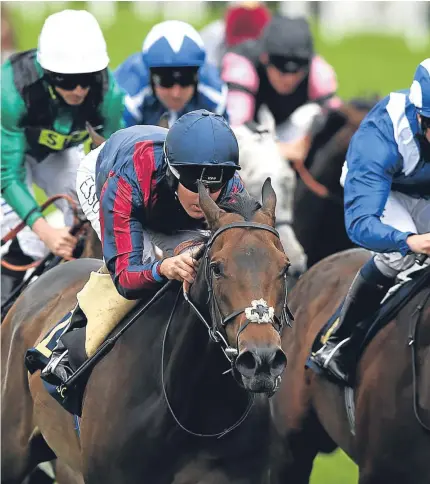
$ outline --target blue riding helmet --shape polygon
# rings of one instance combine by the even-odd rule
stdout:
[[[239,160],[239,149],[236,137],[224,117],[203,109],[190,112],[180,117],[169,130],[164,145],[165,155],[170,172],[178,182],[193,191],[197,191],[196,181],[200,180],[208,187],[215,191],[225,185],[234,175],[235,171],[240,169]]]
[[[160,67],[200,67],[204,64],[206,55],[203,40],[196,30],[190,25],[184,22],[175,20],[160,23],[154,26],[148,34],[144,41],[142,49],[143,61],[148,69]]]
[[[419,64],[416,70],[413,82],[410,89],[409,97],[411,102],[416,107],[417,113],[426,118],[430,118],[430,58],[427,58]]]

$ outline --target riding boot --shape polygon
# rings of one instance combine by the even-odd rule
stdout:
[[[72,311],[69,321],[57,342],[57,344],[52,351],[49,362],[41,372],[41,378],[47,382],[54,385],[58,385],[66,382],[69,377],[74,373],[70,363],[68,355],[68,350],[62,341],[63,337],[75,329],[83,327],[86,323],[86,317],[78,303]]]
[[[311,355],[310,359],[321,368],[329,372],[331,376],[343,383],[351,384],[351,371],[355,365],[362,340],[373,321],[370,317],[378,308],[381,302],[396,280],[382,274],[371,259],[357,274],[347,294],[342,307],[338,322],[334,323],[335,328],[323,346],[315,353]]]

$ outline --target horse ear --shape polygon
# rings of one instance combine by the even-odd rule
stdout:
[[[93,144],[96,148],[106,141],[106,139],[97,133],[89,122],[86,122],[86,128],[89,134]]]
[[[208,194],[206,189],[204,185],[201,181],[198,181],[199,204],[204,214],[210,228],[213,229],[218,226],[220,214],[223,212],[212,199]]]
[[[269,176],[265,181],[262,188],[262,210],[274,220],[275,220],[275,212],[277,199],[276,194],[271,184],[271,179]]]
[[[169,125],[168,120],[169,116],[168,112],[164,112],[161,116],[158,122],[158,126],[164,128],[169,129]]]

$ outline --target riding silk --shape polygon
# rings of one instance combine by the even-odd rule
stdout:
[[[100,130],[106,138],[122,127],[123,94],[116,83],[111,73],[107,70],[101,72],[98,85],[92,86],[83,104],[79,106],[68,106],[44,77],[43,71],[36,59],[36,50],[32,49],[12,56],[2,67],[1,103],[2,107],[1,132],[2,176],[2,194],[6,201],[29,226],[42,216],[29,187],[25,182],[25,172],[28,167],[26,157],[40,164],[40,176],[58,193],[66,182],[67,173],[53,172],[45,161],[49,156],[56,155],[55,163],[60,164],[65,163],[72,169],[64,152],[83,143],[89,137],[84,125],[87,121]],[[79,158],[74,163],[76,169]],[[73,156],[71,150],[67,156]]]
[[[151,240],[151,233],[174,234],[188,230],[199,230],[205,228],[203,219],[198,220],[190,218],[166,182],[166,172],[167,164],[163,152],[163,146],[168,130],[153,126],[135,126],[125,130],[121,130],[111,136],[98,155],[96,166],[96,189],[97,197],[100,202],[100,226],[105,260],[119,294],[128,299],[137,299],[142,297],[147,289],[153,289],[165,279],[159,274],[159,264]],[[219,199],[220,203],[227,201],[231,194],[244,191],[240,177],[236,174],[223,189]]]
[[[430,159],[428,150],[423,149],[428,143],[422,139],[415,109],[409,99],[409,89],[392,93],[377,104],[368,114],[353,137],[348,150],[341,180],[344,184],[345,202],[345,221],[348,234],[352,241],[375,252],[393,252],[399,254],[394,257],[406,256],[410,250],[406,242],[408,236],[415,233],[425,233],[430,231]]]
[[[124,119],[127,126],[132,126],[138,124],[157,125],[160,118],[167,110],[154,94],[149,72],[143,62],[141,53],[136,53],[124,61],[115,72],[115,76],[120,86],[126,91]],[[179,112],[169,111],[169,127],[181,116],[193,110],[204,109],[223,116],[228,120],[226,108],[227,102],[227,87],[219,77],[218,70],[210,64],[205,64],[198,70],[198,82],[195,93],[189,103]]]
[[[319,56],[314,56],[311,63],[309,72],[293,93],[285,95],[278,94],[271,84],[266,73],[266,68],[261,62],[259,57],[262,52],[261,41],[247,41],[234,48],[224,56],[222,67],[222,78],[228,85],[229,91],[227,104],[232,126],[240,125],[252,120],[258,121],[256,117],[261,106],[265,104],[273,115],[278,126],[285,122],[296,109],[310,101],[326,104],[331,107],[338,107],[339,101],[335,96],[337,85],[336,75],[332,67]]]

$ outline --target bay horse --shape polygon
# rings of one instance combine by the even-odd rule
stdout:
[[[262,188],[262,207],[245,192],[236,195],[230,204],[220,209],[199,185],[200,204],[211,232],[200,261],[196,280],[185,297],[179,283],[173,282],[121,337],[107,355],[94,367],[88,380],[84,396],[78,436],[76,419],[49,396],[37,372],[29,376],[23,364],[25,350],[34,345],[74,306],[77,293],[87,281],[90,272],[98,269],[102,262],[92,259],[80,259],[58,266],[44,274],[23,293],[9,312],[1,328],[2,338],[2,483],[20,483],[35,465],[54,456],[84,479],[85,483],[216,484],[259,484],[269,479],[269,446],[272,429],[268,396],[276,393],[287,359],[281,348],[281,332],[289,320],[286,299],[286,279],[289,262],[274,228],[276,197],[269,179]]]
[[[271,476],[273,484],[308,484],[314,460],[318,452],[331,452],[339,446],[359,467],[359,484],[379,484],[386,481],[392,484],[426,484],[430,482],[429,460],[430,452],[430,393],[429,389],[430,367],[430,285],[421,289],[373,338],[366,347],[358,363],[353,405],[347,404],[348,398],[343,388],[305,366],[314,340],[319,331],[342,301],[357,271],[370,258],[370,253],[362,249],[352,249],[328,257],[315,265],[302,276],[288,298],[296,318],[292,330],[282,338],[282,347],[290,360],[280,388],[272,401],[272,413],[277,435]],[[347,407],[353,413],[355,421],[348,417]]]

